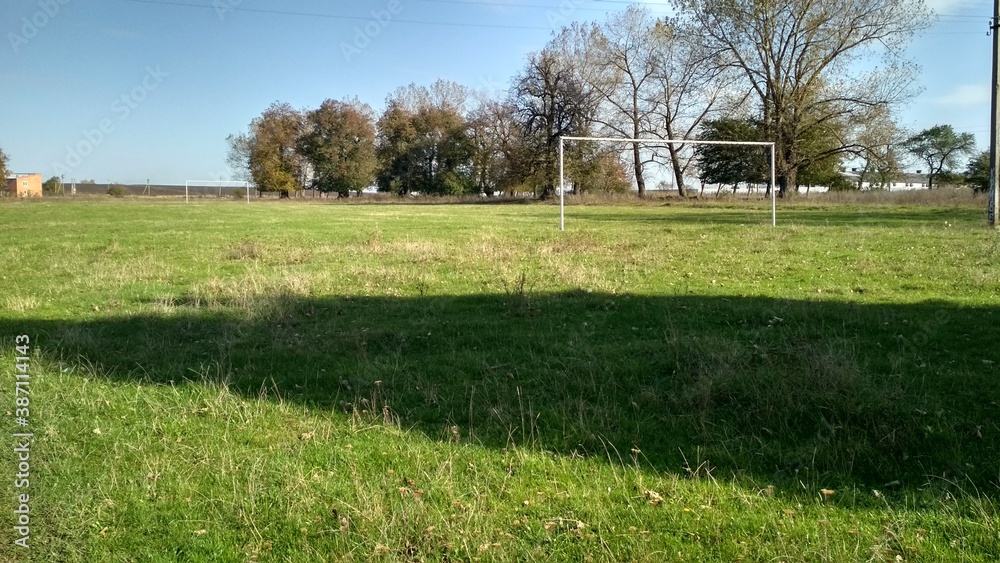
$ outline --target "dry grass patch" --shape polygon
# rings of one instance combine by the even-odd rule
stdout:
[[[12,312],[22,313],[30,311],[39,306],[39,301],[35,296],[12,295],[8,295],[3,298],[3,308]]]
[[[270,265],[294,265],[308,263],[312,258],[312,250],[297,243],[282,243],[268,245],[252,239],[244,239],[230,245],[224,252],[225,260],[238,261],[257,262]]]
[[[204,282],[195,284],[187,297],[179,301],[191,307],[238,311],[250,318],[267,318],[288,316],[295,313],[287,308],[313,295],[313,277],[303,272],[284,271],[266,273],[258,268],[252,268],[243,275],[229,278],[213,277]]]

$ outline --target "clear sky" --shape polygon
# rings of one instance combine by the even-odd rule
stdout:
[[[625,0],[377,0],[352,2],[327,0],[0,0],[0,85],[0,146],[10,157],[12,171],[64,175],[66,181],[182,183],[189,179],[228,179],[225,136],[241,131],[273,101],[287,102],[298,108],[316,108],[324,99],[357,96],[379,112],[393,89],[412,82],[428,85],[440,77],[479,89],[504,90],[523,65],[527,54],[543,47],[553,31],[572,21],[603,21],[608,13],[628,8]],[[910,46],[911,57],[921,65],[923,93],[901,112],[902,124],[916,130],[943,122],[975,135],[984,149],[988,140],[991,37],[986,36],[992,4],[985,0],[930,0],[939,20]],[[667,2],[645,0],[656,16],[668,14]]]

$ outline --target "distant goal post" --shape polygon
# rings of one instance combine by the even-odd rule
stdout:
[[[776,227],[776,188],[775,184],[776,176],[775,142],[758,141],[727,141],[658,139],[599,137],[559,136],[559,178],[560,200],[560,230],[565,231],[565,189],[564,166],[564,141],[585,141],[627,143],[641,143],[647,145],[653,145],[666,146],[675,144],[730,145],[763,146],[770,148],[770,183],[772,227]]]
[[[220,189],[227,187],[234,188],[238,188],[242,187],[246,193],[246,197],[247,203],[251,203],[249,181],[221,180],[187,180],[185,183],[185,202],[189,203],[189,195],[190,187],[216,187]]]

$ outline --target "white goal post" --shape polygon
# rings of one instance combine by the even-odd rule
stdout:
[[[239,181],[233,180],[229,181],[223,180],[187,180],[185,183],[185,202],[189,203],[189,189],[191,185],[200,186],[209,186],[222,188],[223,187],[242,187],[246,193],[247,203],[250,203],[250,190],[248,181]]]
[[[565,231],[565,190],[564,167],[564,141],[584,141],[638,143],[654,145],[693,144],[716,145],[733,145],[766,146],[770,148],[770,182],[772,227],[776,227],[776,198],[775,142],[690,140],[626,138],[559,136],[559,178],[560,200],[560,230]]]

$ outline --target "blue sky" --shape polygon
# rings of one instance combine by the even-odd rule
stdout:
[[[380,112],[387,94],[411,82],[428,85],[440,77],[475,88],[501,90],[524,65],[526,55],[541,48],[556,29],[572,21],[603,20],[608,13],[627,8],[624,0],[381,0],[349,2],[326,0],[2,0],[0,59],[0,146],[10,157],[12,171],[64,175],[67,181],[183,183],[187,179],[228,179],[225,137],[242,130],[273,101],[284,101],[300,108],[316,108],[324,99],[357,96]],[[903,125],[917,130],[942,122],[974,134],[984,149],[988,140],[991,38],[986,34],[992,4],[984,0],[932,0],[928,3],[941,15],[937,23],[910,45],[911,58],[921,64],[923,93],[900,112]],[[668,14],[667,2],[645,1],[656,15]]]

